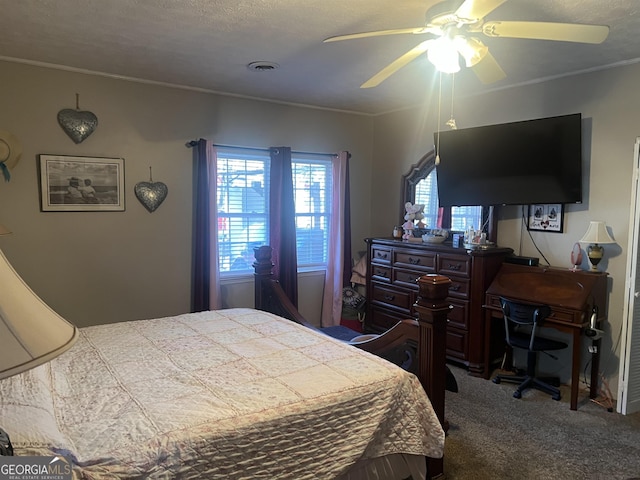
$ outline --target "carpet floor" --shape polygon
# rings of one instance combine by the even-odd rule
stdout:
[[[466,370],[451,366],[459,387],[459,393],[446,392],[445,418],[451,423],[445,443],[445,473],[448,480],[530,479],[534,480],[601,479],[626,480],[640,478],[640,414],[624,415],[613,412],[589,400],[587,391],[581,391],[577,412],[569,409],[570,390],[568,386],[561,386],[562,400],[554,401],[545,393],[535,390],[524,391],[521,399],[512,398],[516,385],[507,383],[495,384],[489,380],[469,376]]]

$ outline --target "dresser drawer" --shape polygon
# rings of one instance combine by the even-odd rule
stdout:
[[[414,270],[408,270],[397,268],[393,268],[393,276],[392,283],[399,286],[411,288],[417,290],[418,288],[417,280],[426,273],[422,272],[417,272]]]
[[[457,276],[470,277],[471,265],[471,257],[466,255],[454,255],[442,254],[438,256],[438,273],[447,276]]]
[[[391,264],[392,255],[391,253],[391,249],[377,246],[373,246],[371,250],[371,261],[373,262],[385,264]]]
[[[466,331],[451,327],[448,324],[447,328],[446,341],[446,353],[447,357],[456,360],[467,360],[468,342],[468,334]]]
[[[448,299],[452,308],[450,310],[447,316],[448,321],[447,325],[449,329],[449,327],[453,327],[465,330],[468,330],[469,308],[469,302],[455,299],[451,298]]]
[[[401,267],[405,268],[418,269],[426,273],[434,273],[436,270],[436,253],[427,252],[404,250],[395,250],[393,257],[393,262],[395,267]]]
[[[384,266],[375,264],[371,264],[371,273],[372,279],[378,281],[382,281],[391,282],[392,276],[392,270],[390,266]]]
[[[451,276],[452,277],[447,277],[451,280],[451,284],[449,288],[449,295],[454,297],[463,298],[469,298],[470,290],[470,279]]]
[[[390,288],[380,284],[374,283],[372,286],[372,301],[377,303],[400,309],[407,314],[409,314],[413,303],[413,294],[409,291],[404,291],[397,289]]]

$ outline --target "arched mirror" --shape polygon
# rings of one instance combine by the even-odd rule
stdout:
[[[402,219],[405,214],[405,204],[409,202],[415,205],[416,201],[416,192],[418,192],[418,198],[422,197],[421,192],[432,186],[437,187],[437,184],[429,179],[429,174],[435,171],[435,151],[432,150],[425,155],[403,176],[402,180],[403,192],[402,191],[400,210]],[[435,225],[432,218],[427,218],[426,224],[434,229]]]
[[[479,228],[484,226],[489,240],[495,242],[497,234],[493,207],[471,206],[443,208],[439,210],[437,188],[437,178],[435,160],[435,151],[433,150],[423,156],[402,178],[402,192],[400,210],[402,219],[405,214],[405,203],[409,202],[413,204],[420,203],[425,205],[424,213],[425,217],[424,223],[431,228],[444,228],[456,231],[464,231],[469,227]]]

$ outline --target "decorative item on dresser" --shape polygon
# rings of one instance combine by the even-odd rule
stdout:
[[[472,375],[484,376],[484,350],[485,346],[483,305],[485,292],[506,256],[513,253],[513,249],[495,247],[480,249],[455,248],[448,244],[433,244],[411,243],[385,238],[370,238],[366,240],[368,246],[367,295],[369,300],[365,322],[365,333],[382,333],[403,319],[416,317],[414,306],[418,291],[417,279],[423,275],[436,273],[450,278],[451,282],[447,299],[451,307],[448,317],[446,340],[446,355],[448,360],[463,364]]]

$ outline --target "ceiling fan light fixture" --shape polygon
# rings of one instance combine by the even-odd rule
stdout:
[[[451,38],[446,35],[434,40],[427,53],[428,60],[434,65],[437,71],[444,73],[455,73],[460,71],[460,67],[458,55],[458,50]]]
[[[472,37],[469,38],[459,35],[453,38],[453,42],[457,50],[464,59],[467,67],[472,67],[479,63],[483,59],[484,59],[488,52],[488,47],[483,44],[482,42],[477,39]]]

